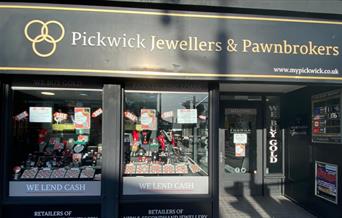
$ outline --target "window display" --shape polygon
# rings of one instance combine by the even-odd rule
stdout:
[[[143,190],[140,182],[144,181],[148,184],[152,181],[159,181],[162,187],[152,187],[151,192],[162,194],[165,191],[177,193],[178,189],[173,187],[174,181],[178,181],[176,177],[203,177],[207,178],[208,174],[208,93],[148,92],[126,91],[125,96],[124,123],[124,161],[123,166],[124,182],[124,194],[126,194],[125,187],[138,187],[138,192]],[[170,184],[168,188],[164,187],[160,177],[167,177]],[[143,194],[150,194],[145,189]],[[143,180],[140,179],[141,175],[145,177]],[[207,189],[206,184],[202,188]],[[132,189],[128,192],[132,194]]]
[[[101,90],[62,89],[50,89],[48,90],[36,88],[13,87],[14,99],[13,97],[12,144],[10,147],[11,154],[10,171],[10,192],[15,196],[20,196],[24,193],[17,193],[13,185],[23,184],[28,186],[28,184],[35,185],[34,181],[39,181],[39,184],[51,185],[49,181],[99,181],[101,177],[102,147],[101,140],[102,126],[101,105],[102,94]],[[27,183],[14,183],[19,182],[26,181]],[[67,185],[67,183],[59,183],[62,185]],[[66,192],[62,188],[60,192]],[[84,195],[88,194],[85,190]]]
[[[334,143],[338,144],[342,143],[341,132],[341,90],[336,90],[327,92],[312,96],[312,142],[323,143]]]

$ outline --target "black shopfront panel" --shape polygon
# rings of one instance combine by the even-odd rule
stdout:
[[[191,87],[182,91],[193,92],[192,87],[196,87],[199,81],[230,81],[289,82],[293,83],[318,82],[333,84],[340,83],[341,53],[341,22],[313,19],[205,13],[119,8],[44,5],[32,4],[19,5],[1,4],[0,28],[6,30],[0,40],[0,71],[2,75],[18,76],[37,75],[31,84],[23,87],[35,87],[36,94],[26,89],[12,89],[15,84],[6,88],[4,109],[3,148],[4,174],[2,195],[6,208],[6,214],[16,216],[14,211],[19,204],[44,205],[41,209],[26,207],[28,217],[35,212],[50,215],[72,214],[83,217],[83,212],[93,207],[95,216],[109,217],[122,216],[139,216],[134,209],[135,204],[142,205],[146,200],[160,209],[142,209],[147,216],[162,215],[193,215],[218,217],[211,212],[217,210],[218,178],[217,118],[217,88],[205,90],[210,98],[202,102],[196,96],[186,100],[175,109],[159,110],[165,100],[158,89],[152,89],[152,96],[144,91],[135,99],[147,101],[145,107],[135,105],[134,101],[125,99],[130,89],[120,85],[103,85],[108,84],[124,84],[132,78],[147,79],[190,80]],[[86,97],[87,93],[74,93],[81,90],[93,92],[87,86],[54,80],[46,83],[44,79],[47,74],[68,82],[70,75],[79,76],[77,81],[84,81],[87,77],[94,81],[100,81],[102,113],[97,106],[90,106],[79,100]],[[91,131],[93,120],[102,117],[102,130],[95,133]],[[63,92],[62,88],[71,92],[61,94],[68,98],[78,97],[67,102],[50,92]],[[70,205],[64,212],[58,207],[52,212],[50,205]],[[192,214],[188,211],[192,203],[201,209]],[[43,103],[38,99],[43,91],[46,95]],[[86,205],[86,209],[78,209],[76,202]],[[209,104],[205,114],[202,106],[205,101]],[[67,125],[77,120],[81,126]],[[23,104],[17,103],[26,99],[31,100]],[[169,202],[176,205],[168,210]],[[178,149],[177,144],[183,145],[185,149]],[[157,177],[162,181],[150,182]],[[35,183],[37,175],[41,183]],[[118,81],[108,79],[109,77],[122,80]],[[71,153],[64,152],[68,146]],[[172,92],[183,92],[173,88]],[[119,199],[123,210],[119,210]],[[298,35],[298,28],[304,33]],[[170,195],[170,190],[178,192]],[[71,188],[73,196],[68,195]],[[75,182],[70,187],[69,181]],[[186,195],[179,193],[186,190]],[[143,88],[139,90],[151,91]]]
[[[340,106],[341,100],[340,96],[341,90],[340,86],[325,85],[321,84],[320,86],[314,86],[305,88],[285,95],[283,101],[288,102],[282,107],[286,111],[282,120],[287,129],[286,136],[287,141],[285,150],[287,167],[286,173],[285,196],[295,200],[301,205],[314,212],[320,217],[339,217],[341,209],[341,203],[339,197],[341,194],[341,185],[340,172],[341,160],[337,154],[341,154],[340,133]]]
[[[3,162],[4,158],[4,146],[3,148],[4,142],[4,133],[5,135],[4,128],[4,121],[6,118],[6,116],[2,116],[0,119],[0,162],[0,177],[3,178],[4,164]],[[4,105],[5,99],[5,88],[4,81],[0,80],[0,105],[1,105],[0,109],[0,113],[4,115],[5,113],[5,103]],[[3,189],[4,185],[3,184],[3,180],[1,180],[0,183],[0,215],[2,214],[3,204],[2,206],[3,196]]]
[[[169,79],[222,81],[243,80],[253,81],[322,82],[338,83],[342,81],[339,73],[341,66],[341,43],[338,39],[342,35],[341,21],[304,18],[275,17],[232,14],[155,10],[124,8],[92,7],[33,4],[23,5],[13,4],[0,4],[1,15],[0,26],[4,29],[0,43],[1,48],[0,72],[4,74],[35,74],[95,76],[130,78],[165,78]],[[297,34],[300,28],[302,34]]]

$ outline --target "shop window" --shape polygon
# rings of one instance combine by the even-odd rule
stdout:
[[[12,140],[9,149],[11,153],[10,166],[10,175],[9,196],[65,196],[100,195],[101,166],[102,156],[102,108],[102,90],[55,89],[13,87],[13,97]]]
[[[177,93],[125,91],[124,125],[123,174],[123,195],[149,194],[208,194],[208,93]]]

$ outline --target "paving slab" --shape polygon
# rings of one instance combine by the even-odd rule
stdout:
[[[283,196],[279,195],[280,196],[228,196],[220,197],[220,214],[221,218],[250,218],[248,217],[257,218],[314,218],[316,217],[304,209]]]

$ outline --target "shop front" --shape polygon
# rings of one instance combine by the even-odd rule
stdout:
[[[179,11],[168,11],[110,7],[93,7],[32,4],[0,4],[0,28],[4,30],[0,39],[0,65],[2,102],[1,134],[2,180],[1,193],[4,217],[93,217],[152,218],[156,217],[179,218],[219,217],[220,199],[229,196],[286,194],[284,183],[295,176],[285,169],[287,161],[296,156],[288,150],[293,148],[295,137],[311,136],[310,126],[313,121],[312,143],[340,143],[339,121],[340,95],[340,52],[341,22],[321,20]],[[329,198],[327,208],[338,208],[336,175],[336,190],[327,193],[323,180],[338,171],[339,162],[317,158],[316,171],[321,176],[315,192],[319,200]],[[323,106],[329,115],[329,121],[323,121]],[[313,117],[302,116],[301,123],[297,116],[310,112]],[[310,102],[296,102],[300,96]],[[320,102],[334,98],[326,104]],[[312,156],[305,159],[310,164]],[[306,33],[298,35],[298,29]],[[307,107],[312,101],[313,109]]]

